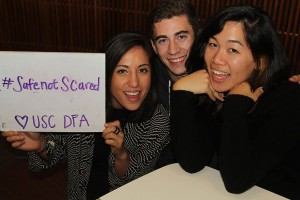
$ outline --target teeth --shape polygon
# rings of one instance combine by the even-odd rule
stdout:
[[[174,59],[170,59],[171,62],[180,62],[185,59],[183,58],[185,57],[181,57],[181,58]]]
[[[135,96],[133,95],[138,95],[140,93],[138,92],[125,92],[126,95]]]
[[[211,71],[216,75],[221,76],[227,76],[230,74],[227,73],[214,70]]]

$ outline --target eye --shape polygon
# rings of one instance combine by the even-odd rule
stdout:
[[[217,44],[213,42],[210,42],[206,45],[209,47],[217,47]]]
[[[120,69],[116,70],[116,73],[121,74],[126,74],[127,72],[127,70],[123,69]]]
[[[166,38],[162,38],[158,40],[157,41],[158,44],[163,44],[167,42],[167,39]]]
[[[233,48],[231,48],[230,47],[229,52],[236,54],[240,52],[239,51]]]
[[[178,36],[178,40],[185,40],[183,39],[187,38],[187,36],[182,34]]]
[[[148,73],[149,71],[149,67],[145,66],[146,67],[143,67],[139,69],[139,73]]]

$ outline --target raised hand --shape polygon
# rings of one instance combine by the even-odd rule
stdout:
[[[1,133],[6,139],[9,143],[10,142],[12,147],[20,150],[29,151],[35,151],[39,152],[43,150],[44,149],[45,141],[44,136],[39,133],[35,132],[23,132],[9,131],[5,131]]]
[[[289,81],[294,82],[298,82],[300,85],[300,75],[295,75],[291,77],[290,76]]]
[[[223,101],[223,94],[221,94],[215,91],[212,86],[210,82],[209,75],[206,70],[199,70],[187,76],[182,78],[175,82],[173,86],[173,90],[183,90],[192,92],[195,94],[206,94],[214,101],[217,99],[221,101]]]
[[[246,82],[239,84],[234,86],[229,92],[229,96],[231,94],[237,94],[246,96],[254,100],[255,103],[259,97],[263,94],[263,90],[262,87],[257,88],[254,92],[253,90],[252,92],[250,84]]]
[[[116,158],[120,158],[126,151],[124,148],[124,143],[123,145],[124,139],[124,134],[121,127],[120,123],[121,122],[117,120],[115,121],[106,123],[104,126],[105,128],[102,134],[102,136],[105,140],[105,143],[109,145],[111,148],[112,153]]]

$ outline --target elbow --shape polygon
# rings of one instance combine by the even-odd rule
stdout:
[[[175,151],[175,156],[176,160],[179,164],[183,170],[189,173],[195,173],[201,171],[204,167],[208,165],[209,161],[205,158],[198,154],[184,153],[180,152],[177,155]]]
[[[182,169],[187,172],[190,173],[196,173],[202,170],[205,166],[197,167],[186,166],[179,163]]]
[[[236,194],[240,194],[246,191],[252,187],[253,185],[248,183],[247,181],[241,179],[240,177],[236,176],[230,176],[224,177],[224,175],[222,175],[223,182],[226,190],[230,193]]]
[[[235,194],[240,194],[248,190],[248,187],[247,189],[244,187],[238,186],[240,185],[226,184],[224,182],[225,188],[227,191],[227,192]]]
[[[198,163],[188,160],[178,160],[179,165],[180,165],[183,170],[189,173],[195,173],[200,171],[207,165],[201,164],[203,163]]]

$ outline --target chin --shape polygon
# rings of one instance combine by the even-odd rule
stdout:
[[[221,93],[226,92],[230,90],[228,87],[224,87],[224,83],[222,86],[222,82],[221,84],[213,84],[212,86],[216,92]]]
[[[135,111],[139,109],[141,105],[137,105],[139,106],[129,106],[125,107],[125,109],[131,111]]]
[[[173,70],[172,69],[172,73],[177,76],[180,76],[185,74],[186,72],[186,68],[185,67],[181,70],[177,70],[179,69]]]

